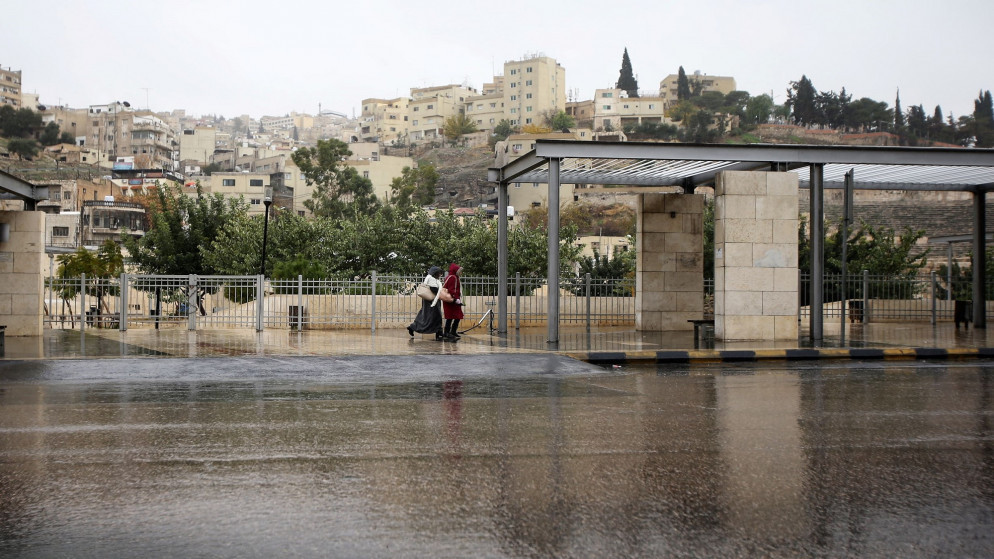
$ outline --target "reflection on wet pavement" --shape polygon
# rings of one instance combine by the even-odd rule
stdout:
[[[211,557],[380,557],[411,556],[463,557],[862,556],[990,556],[994,551],[994,437],[991,432],[991,366],[982,362],[745,364],[609,370],[560,363],[562,374],[527,370],[528,360],[399,358],[370,364],[330,361],[353,373],[321,372],[320,361],[306,358],[261,359],[256,370],[248,359],[125,359],[79,362],[34,362],[31,368],[0,366],[0,557],[206,556]],[[199,366],[212,369],[199,378],[188,369]]]

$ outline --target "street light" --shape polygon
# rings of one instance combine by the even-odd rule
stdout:
[[[265,276],[266,256],[266,249],[268,233],[268,226],[270,206],[272,205],[273,188],[270,185],[265,188],[263,202],[265,206],[264,231],[261,262],[260,271],[260,275]]]

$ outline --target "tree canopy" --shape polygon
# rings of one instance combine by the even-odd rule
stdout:
[[[400,177],[395,177],[391,184],[391,203],[401,208],[406,208],[412,206],[421,206],[428,205],[434,202],[436,185],[440,176],[435,167],[429,163],[423,162],[414,168],[404,166]]]
[[[361,176],[355,168],[344,163],[345,159],[352,154],[346,143],[336,139],[318,140],[315,147],[302,147],[293,152],[292,159],[295,164],[302,172],[308,184],[314,187],[311,199],[305,201],[303,205],[316,216],[338,218],[348,215],[369,214],[375,211],[379,205],[370,180]]]
[[[626,91],[630,98],[639,98],[637,79],[634,77],[632,65],[626,48],[625,47],[618,79],[616,83],[616,88]]]
[[[456,142],[464,135],[477,131],[476,124],[467,116],[463,113],[459,113],[446,119],[443,126],[443,135],[451,142]]]

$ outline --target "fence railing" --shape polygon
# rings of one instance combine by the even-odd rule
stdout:
[[[47,278],[45,288],[45,322],[49,327],[62,329],[107,328],[234,328],[339,329],[407,326],[421,308],[421,301],[414,293],[421,276],[379,276],[373,272],[370,278],[355,280],[268,280],[260,276],[161,276],[125,274],[118,278]],[[936,275],[898,279],[865,273],[847,276],[844,299],[840,276],[824,277],[823,317],[840,318],[844,308],[849,322],[914,321],[954,321],[958,296],[971,293],[970,283],[950,285]],[[560,323],[593,326],[629,326],[635,323],[635,281],[631,278],[594,279],[587,276],[560,280]],[[508,327],[516,328],[546,325],[549,291],[546,278],[514,276],[508,282]],[[461,277],[466,322],[477,322],[489,310],[496,311],[498,289],[496,277]],[[798,316],[802,320],[810,316],[811,276],[799,273]],[[714,280],[703,281],[704,318],[713,318]],[[994,293],[994,277],[986,292]]]
[[[823,317],[841,319],[844,308],[848,322],[921,321],[939,322],[955,320],[955,310],[960,297],[969,294],[967,300],[972,299],[972,284],[968,282],[955,282],[951,285],[942,277],[934,273],[926,276],[900,277],[874,275],[864,272],[846,276],[844,292],[841,275],[824,276]],[[810,317],[811,276],[801,272],[799,279],[799,318]],[[990,278],[985,293],[994,293],[994,278]]]
[[[117,278],[47,278],[45,288],[45,321],[48,326],[61,329],[110,328],[242,328],[330,329],[400,327],[410,324],[421,307],[421,300],[415,294],[416,286],[423,280],[421,276],[379,276],[374,272],[370,278],[355,280],[268,280],[260,276],[161,276],[125,274]],[[587,277],[563,279],[560,284],[560,322],[594,326],[634,324],[634,278],[592,279]],[[549,292],[546,279],[516,276],[508,285],[508,314],[510,327],[536,326],[546,324]],[[461,281],[466,322],[477,322],[490,310],[496,311],[498,287],[496,277],[463,277]]]

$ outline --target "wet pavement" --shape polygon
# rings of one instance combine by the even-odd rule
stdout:
[[[279,343],[236,345],[228,357],[199,336],[156,345],[100,338],[116,358],[0,360],[0,557],[27,557],[877,557],[994,556],[994,417],[992,364],[989,360],[884,362],[826,361],[596,367],[539,348],[479,343],[440,344],[405,339],[356,341],[350,350],[318,355],[314,346],[273,350]],[[411,348],[408,353],[360,354],[372,344]]]

